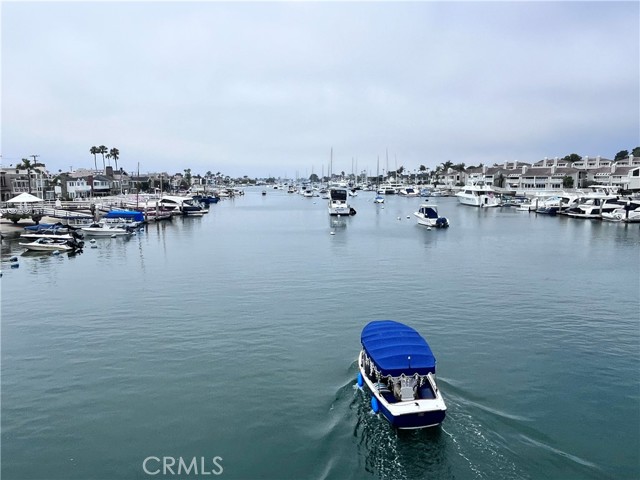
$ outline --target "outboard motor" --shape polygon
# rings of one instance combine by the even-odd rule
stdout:
[[[436,228],[445,228],[449,227],[449,222],[447,218],[445,217],[439,217],[438,219],[437,217],[435,224]]]

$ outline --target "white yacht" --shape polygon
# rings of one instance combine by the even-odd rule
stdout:
[[[380,184],[380,185],[377,191],[378,194],[386,195],[390,195],[397,194],[403,188],[403,184],[387,182]]]
[[[618,222],[633,223],[640,223],[640,202],[629,202],[624,207],[616,209],[611,212],[603,212],[601,215],[602,219],[606,221]]]
[[[608,214],[618,209],[624,208],[627,202],[615,195],[609,195],[597,193],[581,197],[576,200],[576,205],[566,210],[566,214],[571,217],[578,218],[602,218],[602,214]]]
[[[339,187],[333,187],[329,189],[329,196],[328,209],[330,215],[352,215],[356,212],[350,206],[347,201],[348,197],[348,189]]]
[[[495,207],[500,206],[501,201],[499,196],[491,187],[483,182],[476,182],[478,183],[469,184],[464,187],[456,195],[461,204],[478,207]]]

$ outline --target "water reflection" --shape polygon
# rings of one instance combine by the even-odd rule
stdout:
[[[346,228],[348,223],[347,218],[349,217],[335,216],[329,216],[329,227],[333,229],[342,229]]]

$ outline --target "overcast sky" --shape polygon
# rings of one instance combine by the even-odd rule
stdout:
[[[611,158],[619,151],[640,145],[640,15],[638,2],[502,2],[495,3],[385,2],[367,3],[248,2],[142,3],[107,2],[35,3],[2,1],[2,162],[5,167],[33,154],[52,171],[94,167],[90,147],[101,144],[120,149],[119,165],[128,171],[176,173],[190,167],[193,173],[220,172],[233,176],[300,176],[327,173],[333,147],[333,172],[367,171],[375,175],[378,157],[380,170],[416,169],[422,164],[431,168],[446,161],[474,165],[517,160],[526,162],[573,153]]]

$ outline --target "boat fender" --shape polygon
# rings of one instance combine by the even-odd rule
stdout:
[[[359,372],[357,378],[357,384],[359,388],[362,388],[363,386],[363,378],[361,372]]]
[[[371,406],[374,413],[377,414],[379,411],[379,407],[378,400],[374,397],[372,397],[371,400]]]

